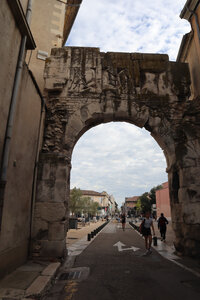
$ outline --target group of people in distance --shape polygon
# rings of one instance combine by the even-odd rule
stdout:
[[[143,235],[145,240],[145,244],[146,250],[145,255],[151,254],[152,252],[151,248],[152,242],[152,237],[151,228],[153,232],[154,237],[155,235],[155,231],[153,223],[153,219],[149,211],[147,211],[142,218],[142,221],[140,225],[140,231],[142,235]],[[164,241],[165,243],[166,236],[166,232],[168,221],[164,216],[164,215],[162,212],[161,214],[158,220],[157,219],[158,224],[158,228],[160,231],[161,237],[161,241]],[[124,212],[121,216],[121,220],[123,232],[125,230],[126,218],[126,216]]]

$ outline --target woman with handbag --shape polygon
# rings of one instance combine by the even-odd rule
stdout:
[[[151,254],[152,253],[151,246],[152,242],[152,238],[151,227],[153,231],[154,236],[155,234],[155,232],[153,224],[153,220],[150,216],[150,212],[146,212],[145,215],[145,216],[140,226],[140,231],[143,236],[144,236],[145,240],[145,244],[146,250],[145,255]]]

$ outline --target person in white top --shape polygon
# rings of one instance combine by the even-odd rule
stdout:
[[[145,243],[146,251],[145,255],[151,254],[152,253],[151,246],[152,242],[152,238],[151,227],[153,231],[154,236],[155,234],[155,232],[153,224],[153,220],[150,216],[150,212],[146,212],[145,215],[145,216],[140,226],[140,231],[144,237],[145,239]]]

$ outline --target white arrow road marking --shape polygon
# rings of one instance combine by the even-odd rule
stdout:
[[[117,247],[118,247],[118,251],[120,252],[129,250],[133,250],[135,252],[139,250],[140,248],[135,247],[133,246],[129,248],[123,248],[125,249],[121,248],[125,246],[125,245],[119,241],[120,242],[118,242],[112,246]]]
[[[122,248],[124,246],[126,246],[124,244],[119,241],[120,242],[118,242],[114,245],[112,246],[117,247],[118,247],[118,251],[123,251]]]

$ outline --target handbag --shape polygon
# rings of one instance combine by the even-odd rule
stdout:
[[[144,219],[140,226],[140,233],[143,234],[145,229],[144,225],[145,223],[145,219]]]

